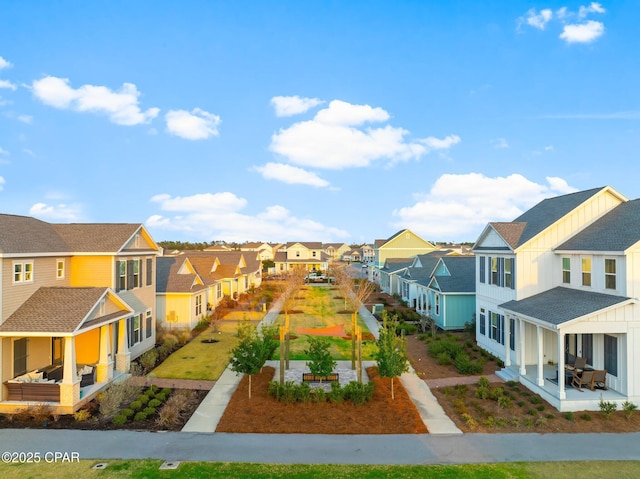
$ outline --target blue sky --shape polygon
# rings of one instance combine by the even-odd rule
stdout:
[[[543,198],[609,184],[630,199],[639,197],[640,105],[639,2],[421,1],[278,2],[156,1],[29,2],[5,0],[0,3],[0,212],[33,216],[52,222],[143,222],[157,240],[179,240],[373,242],[406,227],[433,241],[474,241],[488,221],[510,221]]]

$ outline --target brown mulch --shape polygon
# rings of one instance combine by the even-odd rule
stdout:
[[[413,403],[397,377],[394,381],[395,399],[391,400],[390,380],[379,376],[376,368],[367,368],[369,379],[376,385],[373,399],[365,405],[357,406],[347,401],[340,404],[326,403],[305,403],[287,404],[279,402],[267,394],[268,383],[273,380],[275,369],[271,367],[264,367],[262,372],[255,375],[252,380],[252,398],[248,399],[248,376],[244,376],[229,403],[217,427],[216,432],[265,433],[345,434],[415,434],[426,433],[427,429]]]

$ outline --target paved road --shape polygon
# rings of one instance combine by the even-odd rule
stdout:
[[[122,431],[25,430],[0,429],[0,450],[21,452],[78,452],[81,459],[135,459],[150,458],[172,461],[203,461],[281,463],[348,464],[453,464],[527,461],[525,462],[576,460],[638,460],[640,456],[640,433],[617,434],[470,434],[453,436],[403,435],[378,436],[352,435],[347,436],[290,434],[284,435],[236,434],[219,433],[211,434],[177,432],[161,433]]]

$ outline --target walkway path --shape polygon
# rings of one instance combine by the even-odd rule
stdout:
[[[429,388],[437,388],[449,386],[454,386],[460,384],[477,384],[477,383],[481,376],[460,376],[458,377],[453,377],[433,379],[428,379],[424,380]],[[505,381],[494,374],[489,375],[485,376],[491,383],[499,382],[503,382]]]

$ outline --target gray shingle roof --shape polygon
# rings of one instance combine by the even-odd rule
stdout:
[[[65,252],[69,251],[69,247],[54,229],[52,225],[43,221],[34,218],[14,215],[0,214],[0,252],[5,253],[28,253]]]
[[[630,298],[561,287],[557,287],[519,301],[514,300],[501,304],[500,307],[504,310],[538,319],[554,325],[559,325],[572,320],[630,300]]]
[[[640,198],[622,203],[605,215],[558,247],[557,250],[598,251],[624,251],[640,241]]]
[[[522,245],[570,212],[584,202],[605,188],[606,187],[601,187],[546,199],[542,201],[515,219],[512,223],[526,223],[515,247]]]
[[[436,275],[435,278],[442,292],[472,293],[475,292],[475,257],[471,256],[446,256],[441,259],[449,270],[450,276],[442,275]]]

